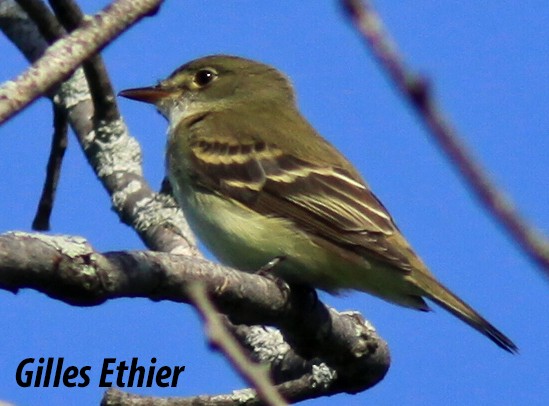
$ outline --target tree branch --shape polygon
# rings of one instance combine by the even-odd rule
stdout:
[[[47,6],[40,0],[16,0],[18,4],[36,25],[40,33],[47,42],[51,44],[66,34],[65,30],[63,28]]]
[[[116,389],[107,390],[101,403],[102,406],[150,406],[154,405],[171,406],[193,406],[200,405],[223,406],[239,406],[243,405],[250,406],[263,405],[262,401],[252,389],[234,390],[231,394],[210,396],[204,395],[184,398],[174,397],[165,398],[159,397],[151,397],[127,393]],[[319,383],[314,373],[304,375],[300,378],[291,380],[275,386],[276,390],[284,396],[292,404],[302,401],[317,398],[323,396],[330,396],[332,393],[324,393],[323,388]]]
[[[266,404],[275,406],[280,405],[286,405],[287,403],[275,389],[271,380],[267,373],[266,367],[253,363],[246,355],[243,349],[235,338],[229,332],[222,321],[222,317],[216,310],[213,304],[208,297],[204,285],[200,282],[195,282],[188,287],[188,293],[194,305],[198,310],[204,321],[207,335],[211,343],[222,351],[234,367],[246,381],[248,381],[255,390],[259,398]]]
[[[188,295],[189,284],[200,281],[219,310],[228,316],[231,322],[239,324],[266,324],[278,327],[286,341],[304,358],[314,358],[317,383],[314,389],[320,395],[362,391],[378,383],[387,372],[390,361],[387,345],[367,322],[355,313],[339,313],[325,306],[313,295],[306,295],[298,288],[281,288],[277,282],[261,276],[237,271],[198,258],[147,251],[98,253],[81,237],[53,236],[17,232],[0,235],[0,288],[14,292],[22,288],[36,289],[53,298],[78,306],[96,305],[110,299],[125,297],[141,297],[187,303],[191,301]],[[277,353],[281,360],[286,356],[288,346],[277,343],[270,349],[260,346],[255,347],[250,339],[248,346],[259,351]]]
[[[34,230],[42,231],[50,229],[50,218],[53,208],[64,155],[67,147],[68,141],[67,133],[68,131],[68,124],[66,110],[52,102],[53,110],[53,115],[54,129],[46,173],[46,177],[38,207],[32,226]]]
[[[200,405],[223,406],[255,406],[264,404],[254,391],[249,389],[235,390],[231,394],[210,396],[206,395],[182,398],[183,397],[171,397],[167,398],[157,397],[151,397],[123,392],[117,389],[110,389],[106,391],[100,406],[151,406],[155,405],[170,406],[193,406]],[[323,394],[315,384],[316,380],[312,373],[299,378],[275,386],[276,390],[292,403],[315,398],[322,396],[328,396],[331,394]]]
[[[93,122],[89,117],[94,117],[94,108],[86,81],[81,71],[77,70],[73,76],[62,84],[54,98],[54,102],[66,109],[71,126],[90,164],[111,197],[114,209],[122,221],[133,228],[149,248],[166,252],[191,255],[199,255],[194,238],[182,213],[173,199],[168,195],[154,193],[142,175],[140,147],[136,140],[129,135],[123,120]],[[0,7],[0,28],[31,62],[37,60],[46,51],[48,44],[42,37],[37,27],[14,1],[5,0]]]
[[[82,64],[83,68],[91,95],[94,107],[94,114],[93,119],[94,123],[99,123],[103,121],[112,122],[120,119],[120,115],[116,101],[115,94],[101,56],[98,54],[91,57]],[[71,0],[50,0],[51,5],[55,12],[57,17],[69,33],[78,28],[86,18],[76,3]]]
[[[474,158],[453,126],[443,113],[434,98],[431,88],[425,79],[418,76],[406,67],[394,43],[386,31],[382,21],[368,0],[342,0],[342,4],[375,57],[399,90],[422,118],[430,133],[439,144],[449,159],[456,167],[470,188],[487,210],[513,238],[534,263],[538,265],[545,275],[549,277],[549,240],[524,219],[518,212],[509,198],[498,188],[478,162]]]
[[[100,12],[86,20],[82,26],[67,36],[53,44],[28,70],[20,75],[13,81],[8,82],[0,87],[0,124],[5,121],[73,73],[80,64],[108,44],[134,23],[159,7],[162,0],[117,0]]]

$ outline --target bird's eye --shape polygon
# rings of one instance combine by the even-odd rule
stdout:
[[[213,81],[217,76],[216,72],[210,69],[202,69],[197,72],[194,77],[194,81],[197,85],[201,87],[205,86]]]

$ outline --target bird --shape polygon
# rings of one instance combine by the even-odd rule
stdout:
[[[190,61],[177,69],[166,79],[152,86],[122,90],[120,96],[154,105],[169,122],[166,152],[166,171],[174,196],[185,214],[192,230],[211,252],[224,264],[246,272],[254,272],[274,261],[273,273],[287,282],[301,284],[334,293],[356,290],[368,293],[398,305],[422,311],[431,310],[425,299],[432,301],[487,337],[506,351],[515,353],[519,350],[514,343],[470,306],[438,281],[408,243],[388,211],[355,168],[336,148],[320,135],[299,111],[291,82],[285,75],[270,65],[237,56],[225,55],[210,55]]]

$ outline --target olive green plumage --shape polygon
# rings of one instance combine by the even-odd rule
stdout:
[[[299,112],[291,84],[285,76],[268,65],[233,56],[213,55],[192,61],[177,69],[171,76],[154,87],[125,90],[123,96],[155,104],[170,123],[166,158],[167,172],[176,197],[196,234],[221,261],[242,270],[255,271],[276,257],[285,258],[274,269],[281,277],[333,292],[352,289],[368,292],[391,302],[421,310],[429,310],[424,298],[431,299],[508,351],[515,352],[517,348],[512,341],[436,280],[403,237],[388,212],[347,159],[317,133]]]

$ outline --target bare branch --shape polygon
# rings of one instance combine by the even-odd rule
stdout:
[[[200,313],[204,321],[207,335],[211,343],[216,347],[221,349],[223,354],[227,357],[235,369],[247,381],[255,388],[258,396],[265,404],[276,406],[277,405],[286,405],[287,403],[276,390],[267,373],[267,366],[253,363],[246,355],[242,348],[236,340],[229,332],[224,325],[221,317],[208,297],[204,285],[200,282],[195,282],[189,286],[188,293],[194,305]]]
[[[46,177],[43,188],[37,211],[32,225],[33,229],[41,231],[50,229],[50,218],[53,206],[63,158],[67,145],[67,115],[65,109],[52,102],[53,110],[53,123],[54,129],[46,173]],[[41,0],[16,0],[19,5],[35,23],[42,37],[50,44],[65,34],[65,32],[53,15],[48,7]]]
[[[83,63],[83,68],[91,95],[94,107],[94,114],[93,119],[94,123],[99,123],[103,121],[107,121],[111,122],[120,119],[120,115],[117,105],[114,91],[101,56],[98,54],[91,57]],[[51,5],[60,21],[68,32],[72,32],[82,24],[84,20],[84,15],[76,3],[71,0],[50,0]]]
[[[49,44],[54,42],[65,34],[65,30],[61,26],[48,7],[40,0],[16,0],[19,5],[34,22],[37,26],[40,32],[40,33]]]
[[[78,27],[83,19],[84,15],[80,8],[74,1],[70,0],[48,0],[57,18],[68,32],[72,31]]]
[[[33,229],[41,231],[50,229],[50,219],[56,194],[63,159],[67,146],[68,141],[67,137],[68,125],[66,110],[52,102],[54,121],[54,130],[47,167],[46,176],[41,197],[39,202],[38,209],[32,224]]]
[[[85,24],[63,39],[58,41],[47,50],[42,57],[37,61],[25,72],[13,81],[8,82],[0,87],[0,124],[45,93],[51,88],[65,79],[84,61],[108,44],[136,21],[158,8],[162,0],[117,0],[102,11],[86,20]]]
[[[14,292],[22,288],[36,289],[54,298],[75,305],[85,306],[96,305],[110,299],[122,297],[146,297],[155,300],[167,300],[189,303],[188,285],[197,281],[203,282],[209,295],[219,309],[237,324],[268,324],[280,328],[285,339],[301,354],[308,358],[318,358],[318,363],[313,368],[316,393],[329,394],[362,391],[374,385],[383,378],[388,369],[390,360],[386,343],[380,338],[372,327],[356,314],[339,313],[293,287],[282,289],[275,281],[256,275],[239,272],[198,258],[147,251],[143,252],[125,252],[97,253],[83,238],[21,233],[9,233],[0,236],[0,288]],[[281,345],[270,350],[280,353]]]
[[[199,255],[194,238],[182,213],[172,198],[165,194],[155,194],[142,176],[140,146],[134,138],[130,137],[122,120],[92,122],[89,117],[94,117],[94,108],[87,83],[79,69],[74,75],[60,86],[54,101],[68,111],[69,121],[89,162],[111,197],[114,208],[123,222],[133,227],[145,243],[151,249],[190,255]],[[31,62],[37,59],[47,50],[47,43],[40,34],[36,26],[20,8],[12,1],[4,1],[0,9],[0,28]]]
[[[245,404],[248,405],[259,405],[260,401],[256,394],[250,390],[235,391],[231,394],[225,395],[215,395],[211,396],[207,395],[196,396],[183,398],[179,397],[170,397],[168,398],[154,397],[132,394],[116,389],[110,389],[106,391],[100,406],[152,406],[156,405],[169,406],[198,406],[202,405],[217,406],[236,406]]]
[[[50,217],[52,210],[63,157],[67,143],[67,116],[65,108],[53,103],[54,115],[54,132],[45,182],[37,213],[33,222],[33,230],[50,230]],[[93,123],[99,123],[103,120],[113,121],[121,118],[115,100],[115,96],[108,76],[100,55],[94,55],[82,64],[92,97],[94,109]],[[18,0],[18,2],[33,20],[44,37],[51,43],[63,36],[65,32],[59,25],[57,21],[50,11],[42,2],[34,0]],[[74,2],[67,0],[59,0],[51,2],[58,17],[67,31],[71,32],[83,21],[84,15]]]
[[[249,406],[262,405],[264,404],[254,391],[250,389],[236,390],[230,394],[209,396],[205,395],[184,398],[174,397],[165,398],[159,397],[151,397],[127,393],[116,389],[110,389],[105,393],[100,406],[195,406],[199,405],[220,406],[239,406],[244,405]],[[330,395],[325,394],[314,385],[314,378],[309,374],[298,379],[292,380],[275,386],[276,390],[282,394],[285,398],[294,403],[305,400]]]
[[[470,188],[487,209],[522,248],[531,260],[535,262],[548,277],[549,275],[549,240],[525,220],[518,212],[509,198],[493,182],[465,145],[454,127],[441,111],[426,80],[411,72],[404,63],[394,43],[385,29],[381,19],[367,0],[342,0],[342,4],[374,55],[397,87],[419,114],[435,139],[463,177]]]
[[[174,397],[165,398],[159,397],[151,397],[127,393],[116,389],[110,389],[105,393],[100,406],[152,406],[156,405],[161,406],[195,406],[199,405],[220,406],[239,406],[243,405],[250,406],[260,405],[264,404],[254,391],[250,389],[236,390],[230,394],[210,396],[204,395],[184,398]],[[276,390],[292,403],[320,397],[334,394],[326,391],[323,387],[315,384],[316,380],[313,374],[306,374],[298,379],[294,379],[275,386]]]

